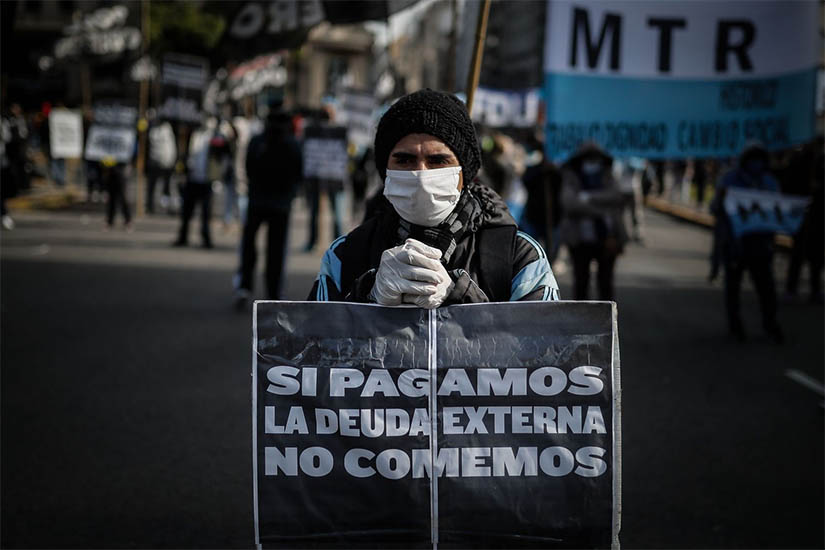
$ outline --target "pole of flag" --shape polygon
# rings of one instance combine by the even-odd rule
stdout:
[[[474,95],[479,79],[483,55],[483,49],[486,36],[486,31],[490,8],[491,0],[483,0],[478,16],[476,32],[476,41],[466,87],[467,103],[468,112],[471,114],[472,110]]]

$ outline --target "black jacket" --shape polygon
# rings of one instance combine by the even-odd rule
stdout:
[[[302,177],[302,151],[297,141],[285,131],[270,128],[250,140],[247,150],[246,166],[248,181],[249,209],[260,214],[282,214],[288,212]]]
[[[481,218],[475,231],[466,231],[456,242],[456,247],[445,267],[455,284],[453,290],[442,305],[523,300],[559,300],[558,287],[545,253],[539,244],[527,234],[520,232],[502,199],[490,189],[476,184],[472,184],[463,191],[472,194],[482,205]],[[334,241],[323,257],[320,272],[309,295],[308,300],[366,302],[372,288],[383,251],[401,244],[399,233],[399,217],[384,198],[376,214],[350,233]]]

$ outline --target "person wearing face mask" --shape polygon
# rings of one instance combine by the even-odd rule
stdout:
[[[625,197],[611,172],[612,158],[596,144],[587,143],[562,166],[562,183],[561,200],[563,216],[560,228],[561,240],[568,246],[574,269],[574,300],[588,300],[591,262],[596,261],[598,266],[597,277],[599,300],[613,300],[614,292],[613,280],[615,263],[628,239],[622,213],[625,203]]]
[[[402,97],[384,114],[377,127],[374,147],[376,167],[385,182],[383,196],[374,202],[374,214],[347,235],[334,241],[323,257],[320,271],[307,299],[322,301],[374,302],[384,305],[410,304],[430,309],[453,304],[523,300],[559,300],[558,287],[544,251],[534,239],[519,231],[503,200],[490,189],[474,181],[482,161],[478,140],[464,104],[453,95],[426,89]]]
[[[783,333],[777,321],[777,299],[772,265],[774,234],[765,232],[749,233],[735,239],[724,206],[724,201],[727,189],[736,188],[778,192],[780,187],[769,171],[770,158],[768,151],[760,143],[753,143],[745,148],[741,154],[737,166],[731,170],[718,182],[711,210],[716,217],[710,281],[716,277],[719,264],[724,267],[725,301],[730,335],[743,342],[746,337],[740,313],[740,296],[741,282],[745,269],[749,272],[760,302],[764,330],[771,339],[778,343],[784,342]]]

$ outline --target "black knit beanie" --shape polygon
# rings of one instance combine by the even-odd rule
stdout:
[[[423,89],[402,97],[388,109],[379,122],[375,138],[375,163],[382,180],[386,177],[386,169],[390,153],[396,144],[407,135],[417,133],[430,134],[442,140],[455,154],[461,166],[465,182],[472,182],[479,169],[481,160],[479,143],[472,122],[464,104],[454,95],[428,89]]]

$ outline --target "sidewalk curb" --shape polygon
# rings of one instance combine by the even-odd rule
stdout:
[[[12,210],[22,211],[43,210],[55,210],[64,208],[83,201],[83,197],[81,191],[73,186],[68,186],[62,189],[49,190],[41,193],[33,193],[8,199],[7,204],[8,208]]]
[[[712,214],[700,211],[693,208],[672,203],[658,197],[648,196],[645,201],[646,206],[663,213],[690,223],[703,226],[709,228],[713,228],[715,224],[715,218]],[[793,239],[790,235],[780,234],[775,235],[775,244],[780,247],[790,249],[793,245]]]

